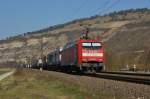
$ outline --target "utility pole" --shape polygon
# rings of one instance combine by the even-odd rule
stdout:
[[[89,28],[86,28],[85,34],[85,38],[88,39]]]
[[[26,55],[27,55],[26,48],[27,46],[27,40],[24,40],[23,47],[23,51],[21,52],[26,53],[26,54],[24,54],[22,58],[23,58],[22,64],[25,68],[26,67],[28,63],[27,64],[27,59],[28,59]]]
[[[40,52],[41,56],[40,54],[40,59],[38,60],[38,64],[41,72],[43,69],[43,37],[41,37],[40,42],[40,50],[41,54]]]
[[[18,51],[14,50],[14,63],[15,67],[19,68],[18,67],[18,63],[17,58],[17,52]]]
[[[43,38],[41,36],[40,43],[40,53],[41,55],[40,56],[42,60],[43,57]]]
[[[145,61],[146,69],[148,69],[150,62],[149,63],[150,55],[150,49],[148,49],[146,53],[146,57]]]

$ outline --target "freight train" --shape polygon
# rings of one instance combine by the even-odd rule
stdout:
[[[53,69],[58,69],[68,71],[91,72],[99,72],[105,69],[104,62],[104,52],[103,47],[101,42],[97,40],[85,39],[80,39],[75,41],[67,43],[63,48],[59,48],[52,52],[47,55],[47,64],[48,68]]]
[[[71,42],[67,43],[64,47],[55,49],[53,52],[51,52],[44,58],[43,63],[43,69],[56,70],[66,71],[73,72],[100,72],[104,70],[105,70],[104,59],[104,51],[103,46],[101,41],[97,40],[93,40],[89,38],[88,37],[88,30],[87,28],[86,35],[79,39]],[[39,66],[37,62],[33,62],[32,68],[39,68]]]

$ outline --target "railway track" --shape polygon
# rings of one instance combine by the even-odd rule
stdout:
[[[140,84],[150,85],[150,73],[140,73],[126,72],[103,72],[94,74],[88,73],[82,75],[85,76],[100,78],[109,79],[113,80],[122,81],[130,82]],[[75,75],[77,73],[68,73],[71,74]],[[36,70],[38,69],[33,69]],[[59,72],[61,71],[56,71]],[[65,73],[67,72],[62,72]]]
[[[138,72],[121,72],[115,71],[117,72],[112,72],[108,71],[110,72],[101,72],[103,73],[116,74],[126,75],[139,76],[149,76],[150,78],[150,73],[146,73],[140,72],[142,73]]]
[[[129,73],[125,72],[127,73],[123,72],[101,72],[103,73],[90,74],[86,74],[86,76],[94,77],[108,79],[122,81],[130,82],[135,83],[141,84],[150,85],[150,74],[140,73]]]

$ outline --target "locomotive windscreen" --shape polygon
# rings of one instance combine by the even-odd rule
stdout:
[[[101,43],[99,43],[93,42],[95,43],[91,42],[93,43],[85,42],[83,43],[82,44],[83,48],[88,50],[92,50],[99,49],[102,47]]]

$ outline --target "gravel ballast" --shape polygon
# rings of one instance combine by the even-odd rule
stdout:
[[[113,97],[111,98],[116,99],[115,97],[124,97],[124,99],[150,99],[150,87],[149,85],[139,84],[127,82],[118,81],[106,79],[91,77],[84,76],[78,75],[73,75],[64,73],[49,71],[45,71],[43,72],[47,72],[52,76],[57,77],[59,79],[66,81],[70,83],[74,83],[79,85],[85,88],[85,89],[90,91],[94,93],[95,92],[105,92],[105,93],[107,92],[113,96]]]

